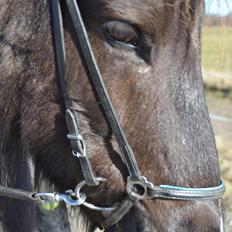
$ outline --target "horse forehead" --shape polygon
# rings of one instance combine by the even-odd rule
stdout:
[[[125,13],[129,10],[130,12],[134,10],[135,11],[139,11],[145,13],[147,13],[147,11],[142,11],[145,10],[154,10],[159,8],[163,6],[168,2],[164,0],[102,0],[102,1],[107,7],[108,8],[118,12],[119,13]],[[171,2],[173,1],[169,0],[167,0]]]
[[[99,0],[97,1],[89,0],[86,5],[89,8],[94,9],[98,8],[98,12],[94,17],[97,15],[101,18],[113,18],[125,20],[125,19],[138,25],[149,25],[147,24],[155,25],[164,24],[164,18],[176,17],[176,10],[182,15],[188,14],[188,9],[192,8],[193,4],[196,5],[196,0]],[[97,11],[90,11],[89,10],[90,14]],[[203,0],[199,0],[198,2],[203,2]]]
[[[127,7],[131,7],[135,9],[142,10],[145,8],[150,8],[148,7],[155,9],[160,8],[166,6],[173,7],[180,4],[191,5],[191,2],[196,0],[99,0],[97,3],[98,4],[103,4],[111,8],[117,9],[117,8],[121,10],[122,7],[125,11],[127,8]],[[203,2],[203,0],[198,0],[201,2]],[[95,1],[93,5],[94,5],[96,2]]]

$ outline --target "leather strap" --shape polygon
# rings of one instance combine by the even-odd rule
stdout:
[[[116,210],[111,213],[102,223],[101,225],[103,228],[107,228],[113,225],[114,225],[120,221],[130,210],[133,206],[137,200],[137,199],[129,195],[128,195],[119,206]]]
[[[87,185],[90,186],[95,186],[99,185],[99,183],[95,177],[89,160],[86,153],[86,149],[84,139],[81,135],[78,128],[78,123],[77,119],[78,115],[74,113],[69,109],[66,112],[66,121],[69,132],[70,133],[66,136],[70,139],[72,149],[73,151],[73,155],[77,157],[79,159],[84,177]]]
[[[165,185],[161,185],[158,187],[149,188],[148,193],[148,198],[157,199],[163,199],[184,200],[211,200],[220,198],[223,194],[224,194],[225,190],[224,182],[222,181],[221,180],[219,185],[215,187],[197,188],[192,188],[175,186]]]
[[[66,54],[65,53],[64,33],[63,30],[63,22],[60,5],[60,0],[52,0],[51,3],[52,10],[53,28],[53,33],[55,45],[55,50],[57,67],[60,81],[61,88],[66,109],[66,122],[69,132],[68,137],[70,140],[71,147],[75,156],[79,159],[83,174],[87,185],[92,186],[96,186],[100,183],[96,179],[93,172],[88,156],[83,151],[80,146],[85,146],[84,138],[80,139],[80,135],[78,127],[77,112],[72,109],[73,102],[67,98],[66,88],[67,76]]]
[[[24,200],[34,201],[38,201],[38,199],[33,197],[34,193],[29,191],[26,191],[18,189],[2,186],[0,186],[0,196],[4,197],[17,199]]]
[[[91,81],[99,99],[105,115],[109,125],[113,131],[113,132],[121,150],[125,160],[128,170],[130,176],[139,176],[140,172],[133,152],[129,145],[125,135],[121,127],[113,106],[105,86],[101,75],[95,58],[89,41],[85,26],[83,22],[79,8],[76,0],[66,0],[67,6],[73,22],[74,27],[74,31],[80,45],[80,50],[82,54],[82,61],[85,67],[86,73]]]
[[[143,199],[149,199],[180,200],[188,201],[201,200],[212,200],[219,199],[223,195],[225,191],[225,186],[222,180],[217,187],[199,188],[193,188],[174,186],[167,185],[153,186],[148,182],[146,194]],[[133,197],[130,193],[127,198],[122,202],[118,208],[114,211],[103,221],[102,226],[106,228],[117,223],[127,214],[134,204],[138,199],[137,197]]]
[[[73,22],[75,34],[78,40],[82,57],[82,61],[85,67],[86,73],[93,84],[94,89],[100,102],[109,125],[111,128],[115,136],[124,157],[124,159],[128,169],[129,175],[136,178],[139,177],[140,173],[134,154],[128,143],[128,142],[122,129],[101,76],[98,66],[93,53],[83,21],[81,15],[79,8],[76,0],[65,0]],[[61,86],[67,111],[66,112],[66,121],[69,132],[68,138],[70,139],[72,149],[79,159],[84,177],[88,186],[93,186],[98,184],[92,170],[90,162],[88,158],[81,149],[81,145],[83,145],[83,141],[80,137],[78,126],[77,115],[71,111],[71,103],[66,100],[66,62],[64,42],[64,38],[62,18],[59,0],[52,0],[53,23],[54,29],[54,35],[57,63]],[[109,226],[116,223],[130,210],[134,203],[135,199],[129,196],[119,205],[121,206],[109,216],[104,223],[105,226]]]

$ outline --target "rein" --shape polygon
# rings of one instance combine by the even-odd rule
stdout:
[[[81,56],[88,78],[92,81],[94,89],[101,104],[103,111],[108,123],[114,134],[119,146],[129,173],[126,185],[127,196],[123,202],[119,203],[117,207],[104,207],[96,206],[86,201],[86,194],[80,191],[85,185],[90,186],[97,186],[107,180],[101,177],[96,177],[92,169],[90,161],[86,153],[86,146],[85,141],[78,128],[78,115],[75,110],[73,101],[67,99],[66,89],[67,75],[66,59],[62,16],[60,4],[61,0],[51,0],[52,13],[53,33],[54,38],[57,67],[66,110],[65,117],[68,130],[67,138],[69,139],[72,150],[72,154],[79,159],[83,174],[85,180],[80,183],[76,186],[75,191],[69,190],[64,193],[36,193],[0,186],[0,196],[45,203],[62,201],[71,206],[80,206],[82,205],[91,209],[103,212],[108,212],[107,216],[101,225],[104,229],[115,224],[121,220],[138,200],[151,199],[188,200],[188,201],[201,200],[206,200],[219,199],[223,194],[225,190],[223,181],[220,181],[219,185],[215,187],[201,188],[193,188],[165,185],[156,186],[141,175],[133,152],[122,129],[106,89],[91,47],[83,20],[76,0],[67,0],[65,1],[74,26],[74,31],[80,46]]]

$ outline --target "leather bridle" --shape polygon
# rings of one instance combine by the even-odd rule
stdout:
[[[97,186],[106,179],[100,177],[95,177],[90,161],[86,152],[86,146],[85,141],[80,132],[78,126],[78,114],[75,110],[74,103],[68,98],[66,92],[67,72],[63,26],[63,21],[60,4],[61,0],[51,0],[53,30],[57,67],[66,110],[66,122],[68,129],[68,133],[67,137],[70,141],[73,155],[79,159],[83,175],[85,180],[78,184],[75,191],[68,191],[63,194],[57,193],[34,193],[0,186],[0,195],[10,197],[26,200],[30,200],[42,202],[53,202],[64,201],[67,205],[78,206],[82,205],[91,209],[109,213],[101,225],[104,228],[111,226],[121,220],[138,200],[151,199],[195,200],[204,200],[219,199],[225,191],[224,184],[221,180],[217,187],[199,188],[192,188],[164,185],[158,186],[154,185],[141,175],[135,156],[131,148],[121,127],[103,81],[93,53],[77,2],[77,0],[65,0],[66,4],[73,23],[75,35],[78,41],[82,60],[87,75],[93,84],[92,85],[96,93],[108,123],[113,132],[119,146],[129,174],[126,185],[127,196],[124,201],[112,207],[99,207],[87,202],[85,194],[81,192],[81,188],[85,185],[90,186]]]

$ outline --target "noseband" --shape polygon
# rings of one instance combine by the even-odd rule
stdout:
[[[67,74],[65,48],[63,26],[63,22],[60,4],[61,0],[51,0],[52,9],[53,31],[55,45],[55,49],[57,65],[66,111],[66,122],[68,129],[68,133],[67,137],[70,141],[73,155],[79,159],[83,174],[85,180],[78,184],[75,191],[68,191],[63,194],[57,193],[33,193],[1,186],[0,187],[0,195],[20,199],[47,202],[56,202],[63,201],[67,204],[73,206],[78,206],[82,205],[91,209],[103,212],[108,212],[107,216],[101,226],[105,228],[115,224],[123,218],[138,200],[151,199],[191,200],[204,200],[219,199],[223,194],[225,190],[224,184],[221,180],[217,187],[199,188],[192,188],[164,185],[155,186],[144,177],[141,174],[133,152],[121,127],[103,81],[97,64],[89,41],[85,26],[82,19],[78,5],[76,0],[66,0],[66,4],[73,23],[75,35],[79,43],[82,60],[87,75],[93,84],[93,87],[96,93],[108,123],[117,141],[124,159],[129,175],[127,179],[126,187],[127,197],[116,207],[104,207],[96,206],[86,201],[86,196],[81,190],[83,186],[97,186],[106,180],[101,177],[96,177],[92,169],[90,161],[86,152],[86,146],[85,141],[80,132],[78,126],[78,116],[73,106],[73,102],[67,99],[66,88]]]

